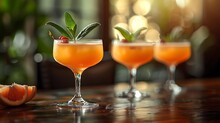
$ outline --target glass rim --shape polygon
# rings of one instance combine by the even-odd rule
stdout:
[[[75,44],[89,43],[98,43],[102,44],[103,42],[103,40],[101,39],[82,39],[78,40],[75,40],[77,41],[71,40],[70,39],[68,43],[65,44],[72,44],[77,43]],[[54,39],[54,44],[56,42],[60,43],[63,41],[60,39]]]
[[[181,42],[160,42],[154,43],[157,45],[191,45],[191,43],[187,41],[183,41]]]
[[[118,41],[120,40],[112,40],[112,44],[122,45],[127,46],[140,45],[144,45],[151,46],[152,44],[152,46],[156,43],[154,42],[148,42],[144,40],[139,40],[132,42],[127,42],[129,43]]]

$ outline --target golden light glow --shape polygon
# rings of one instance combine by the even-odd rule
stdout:
[[[133,10],[135,14],[142,15],[146,15],[150,12],[151,8],[151,3],[147,0],[140,0],[136,1],[136,2],[133,7]]]
[[[121,82],[117,84],[114,86],[115,93],[116,92],[121,92],[119,91],[123,90],[129,89],[129,84],[126,82]]]
[[[127,23],[126,17],[123,15],[114,15],[111,20],[111,25],[114,26],[119,23]]]
[[[149,84],[147,82],[141,81],[136,83],[136,88],[141,91],[145,91],[149,89]]]
[[[146,32],[145,36],[145,40],[149,42],[159,42],[160,40],[160,33],[155,29],[150,29]]]
[[[194,1],[189,1],[189,2],[185,11],[186,13],[187,18],[190,22],[189,18],[190,19],[192,20],[193,18],[196,23],[197,20],[197,24],[198,22],[199,24],[202,19],[203,13],[202,14],[203,9],[203,5],[201,1],[202,0],[192,0]]]
[[[129,13],[129,1],[127,0],[117,0],[115,4],[116,10],[116,14],[121,14],[128,15]]]
[[[129,20],[129,29],[133,32],[141,28],[142,27],[148,27],[148,22],[146,18],[142,16],[136,15],[132,16]]]
[[[153,22],[149,23],[148,24],[148,31],[150,29],[154,29],[158,30],[158,33],[160,31],[160,27],[157,23]]]
[[[176,0],[177,7],[178,5],[180,8],[184,8],[189,4],[189,0]]]

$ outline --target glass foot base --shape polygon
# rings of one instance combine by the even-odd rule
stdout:
[[[99,107],[99,104],[95,103],[90,103],[86,101],[80,97],[79,98],[73,97],[72,99],[65,103],[61,103],[56,105],[62,108],[95,108]]]
[[[133,110],[137,109],[136,108],[135,104],[127,103],[129,104],[110,104],[106,106],[106,109],[109,110],[115,110],[118,109],[116,110],[121,109]]]
[[[175,83],[175,82],[170,81],[172,82],[169,81],[167,82],[160,88],[159,89],[159,93],[166,92],[173,93],[171,94],[177,95],[185,90],[185,89],[176,84]]]
[[[116,97],[125,98],[133,98],[140,99],[145,97],[149,97],[150,96],[146,93],[143,93],[139,91],[136,89],[129,89],[131,90],[120,93],[118,93],[117,92]]]
[[[60,103],[56,105],[59,106],[61,108],[95,108],[99,107],[99,104],[93,103],[85,103],[82,105],[76,105],[65,103]]]

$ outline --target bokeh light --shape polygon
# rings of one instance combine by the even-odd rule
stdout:
[[[176,0],[177,7],[178,5],[180,8],[184,8],[189,4],[189,0]]]
[[[160,42],[160,33],[155,29],[150,29],[146,32],[145,36],[145,40],[149,42]]]
[[[119,23],[127,23],[127,20],[125,16],[121,15],[115,15],[112,17],[111,24],[113,27]]]
[[[150,12],[151,8],[151,3],[147,0],[137,0],[134,5],[133,8],[134,13],[138,15],[143,15],[143,16],[148,14]]]
[[[142,27],[148,27],[148,23],[147,19],[143,16],[137,15],[132,16],[129,20],[129,29],[133,32],[141,28]]]
[[[129,15],[129,0],[118,0],[115,2],[116,14],[120,14]]]

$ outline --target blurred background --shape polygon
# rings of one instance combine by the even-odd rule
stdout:
[[[79,30],[86,26],[86,25],[95,21],[100,22],[101,26],[88,35],[87,38],[103,38],[105,55],[102,62],[95,66],[86,70],[83,76],[83,85],[105,85],[128,81],[128,72],[124,67],[114,62],[111,58],[109,51],[111,40],[117,35],[113,27],[117,25],[128,29],[134,31],[143,26],[148,27],[148,30],[139,37],[149,41],[158,40],[158,36],[165,41],[169,36],[175,36],[187,39],[192,43],[192,57],[185,63],[178,65],[177,69],[176,78],[178,80],[184,79],[220,77],[220,55],[218,54],[220,50],[220,14],[218,13],[220,2],[219,0],[131,0],[42,0],[0,0],[0,84],[9,84],[14,82],[31,85],[36,85],[40,88],[44,89],[51,88],[62,88],[72,86],[74,79],[71,71],[56,63],[52,56],[52,49],[53,39],[49,38],[48,31],[51,30],[57,38],[60,34],[55,30],[45,25],[48,20],[64,25],[63,14],[66,11],[71,12],[76,22],[79,26]],[[167,72],[165,66],[153,60],[153,61],[141,67],[138,71],[138,81],[144,81],[148,82],[161,81],[165,80],[167,76]]]

